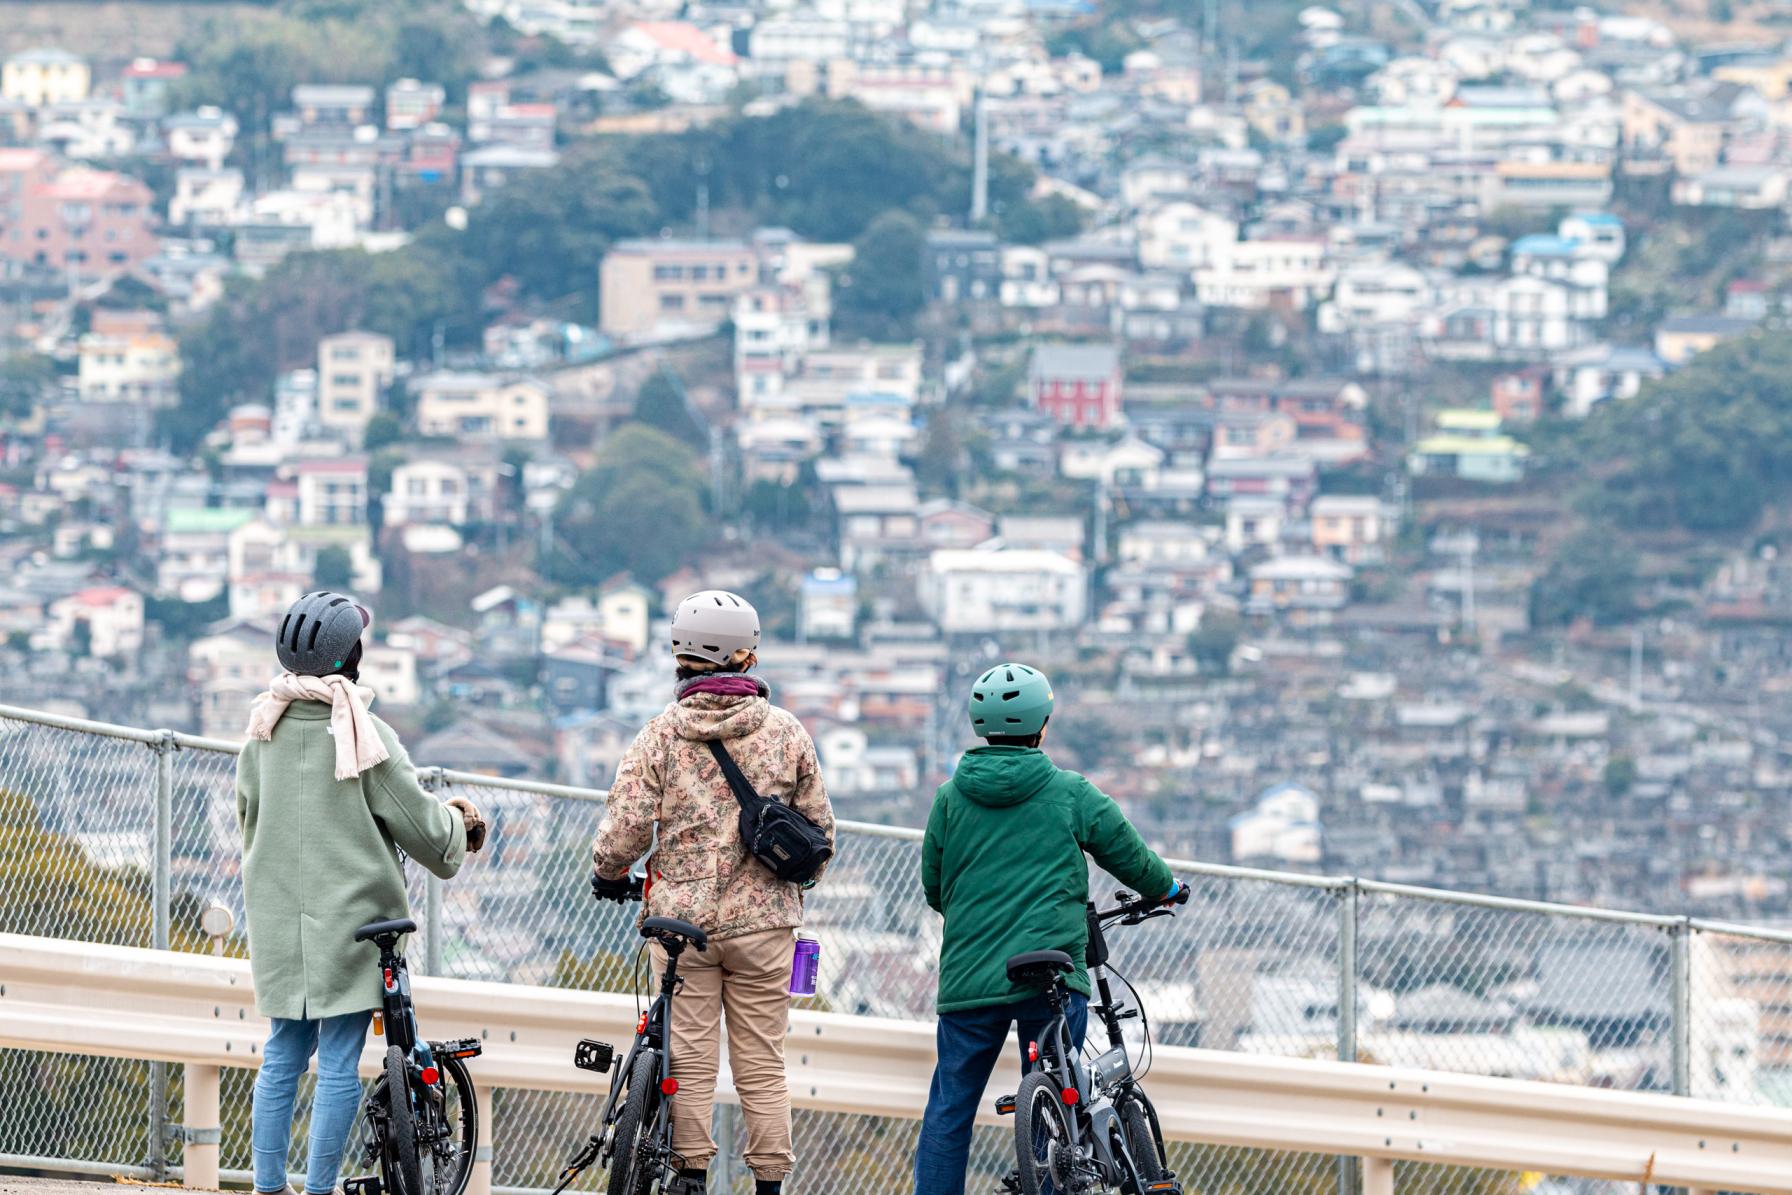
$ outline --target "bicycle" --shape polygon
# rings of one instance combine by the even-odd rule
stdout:
[[[673,1000],[682,983],[678,973],[678,960],[686,948],[707,952],[708,935],[695,925],[673,918],[648,917],[640,927],[642,938],[659,942],[667,957],[657,996],[638,1020],[634,1041],[618,1067],[613,1045],[585,1038],[575,1047],[574,1066],[600,1074],[614,1071],[611,1088],[599,1114],[598,1128],[561,1174],[553,1195],[559,1195],[586,1169],[601,1160],[608,1168],[607,1195],[647,1195],[666,1186],[681,1159],[672,1148],[672,1104],[679,1086],[672,1074],[670,1021]],[[626,896],[613,898],[593,890],[598,899],[641,900],[645,877],[633,876]]]
[[[1159,1118],[1134,1069],[1121,1024],[1137,1017],[1149,1029],[1142,1003],[1128,1009],[1114,998],[1108,975],[1108,950],[1104,929],[1114,923],[1131,926],[1175,911],[1165,903],[1145,900],[1120,891],[1115,908],[1100,911],[1092,900],[1087,905],[1089,940],[1085,961],[1099,997],[1091,1009],[1107,1030],[1108,1048],[1084,1067],[1073,1044],[1066,1015],[1070,992],[1062,976],[1076,969],[1070,954],[1054,950],[1024,952],[1006,961],[1010,982],[1043,989],[1053,1013],[1040,1041],[1027,1043],[1030,1068],[1016,1094],[997,1101],[997,1113],[1014,1115],[1017,1168],[1002,1180],[1003,1190],[1021,1195],[1078,1195],[1117,1188],[1125,1195],[1181,1195],[1181,1186],[1169,1168]],[[1182,885],[1172,903],[1186,903],[1189,889]]]
[[[470,1178],[477,1140],[477,1097],[464,1060],[480,1055],[483,1044],[476,1038],[439,1042],[419,1040],[406,961],[397,949],[398,938],[417,929],[410,918],[372,922],[354,931],[355,942],[373,941],[379,948],[383,997],[378,1031],[388,1041],[383,1068],[365,1102],[362,1146],[367,1166],[377,1166],[380,1173],[345,1180],[344,1195],[462,1195]]]

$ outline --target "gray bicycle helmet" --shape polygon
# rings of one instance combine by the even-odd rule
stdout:
[[[755,608],[742,597],[728,591],[708,590],[692,594],[680,602],[673,615],[671,626],[672,651],[675,656],[693,657],[721,665],[730,663],[738,651],[757,652],[760,639],[760,622]]]
[[[349,596],[329,591],[317,591],[303,596],[290,607],[277,632],[276,651],[279,663],[286,670],[297,675],[325,676],[339,671],[347,661],[352,650],[371,621],[371,613]]]

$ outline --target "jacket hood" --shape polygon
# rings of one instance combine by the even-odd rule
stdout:
[[[953,782],[959,792],[974,803],[989,807],[1002,807],[1020,804],[1032,798],[1049,785],[1057,773],[1057,769],[1043,751],[1037,748],[1002,746],[981,746],[967,751],[961,759],[953,777]]]
[[[736,739],[753,733],[763,725],[770,714],[771,704],[765,696],[728,696],[705,693],[692,693],[684,696],[668,707],[667,713],[676,734],[685,740],[700,741]]]

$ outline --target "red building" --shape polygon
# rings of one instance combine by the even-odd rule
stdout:
[[[1111,426],[1119,419],[1122,407],[1123,373],[1119,352],[1113,345],[1042,345],[1034,350],[1029,377],[1029,394],[1032,405],[1062,426],[1102,428]]]
[[[1543,412],[1546,380],[1549,372],[1542,366],[1533,366],[1497,375],[1491,383],[1491,406],[1506,424],[1526,424],[1534,422]]]
[[[47,152],[31,149],[0,149],[0,259],[16,266],[38,266],[93,279],[128,271],[160,251],[153,229],[153,195],[143,182],[119,173],[80,167],[64,167]]]

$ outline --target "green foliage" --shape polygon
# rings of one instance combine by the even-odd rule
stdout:
[[[1535,628],[1562,626],[1584,618],[1598,625],[1613,625],[1627,621],[1636,614],[1638,578],[1634,554],[1612,536],[1589,531],[1570,542],[1532,586],[1529,601],[1530,622]]]
[[[925,233],[919,221],[905,212],[888,211],[877,217],[855,243],[855,258],[842,280],[834,312],[843,330],[882,339],[902,338],[912,332],[913,319],[926,303],[923,270]]]
[[[1055,58],[1078,52],[1099,64],[1104,74],[1118,74],[1122,70],[1126,56],[1145,44],[1129,23],[1107,19],[1085,21],[1059,30],[1048,39],[1047,48]]]
[[[314,566],[314,585],[320,589],[343,591],[350,588],[352,581],[352,559],[348,549],[332,544],[317,551]]]
[[[220,592],[217,596],[207,602],[190,602],[175,598],[147,598],[145,604],[145,616],[147,620],[157,622],[162,626],[164,635],[173,640],[187,640],[198,636],[209,626],[227,617],[229,613],[227,593]]]
[[[401,441],[404,437],[403,425],[397,416],[390,412],[383,411],[375,413],[369,420],[363,432],[363,448],[371,453]]]
[[[647,583],[661,578],[689,560],[707,539],[701,500],[703,480],[695,454],[662,432],[640,424],[626,424],[601,445],[593,468],[581,476],[561,503],[555,521],[560,550],[546,564],[553,579],[580,584],[595,584],[624,569]]]
[[[1006,241],[1019,244],[1034,245],[1053,240],[1073,237],[1082,231],[1086,222],[1086,213],[1082,207],[1069,198],[1059,195],[1051,195],[1037,202],[1003,207],[998,220],[1000,236]]]
[[[1615,798],[1622,798],[1633,787],[1638,775],[1638,769],[1635,759],[1629,756],[1622,755],[1612,757],[1606,764],[1603,770],[1603,783],[1609,794]]]
[[[0,359],[0,416],[15,418],[29,418],[37,403],[54,387],[56,375],[53,365],[49,358],[33,354],[17,354]]]
[[[1189,639],[1189,649],[1202,669],[1223,676],[1229,672],[1232,653],[1236,648],[1243,632],[1243,620],[1237,612],[1223,607],[1210,606],[1203,613],[1200,623]]]
[[[690,408],[683,383],[674,375],[661,368],[648,377],[638,390],[633,409],[634,420],[664,433],[680,443],[695,448],[706,442],[706,437]]]

